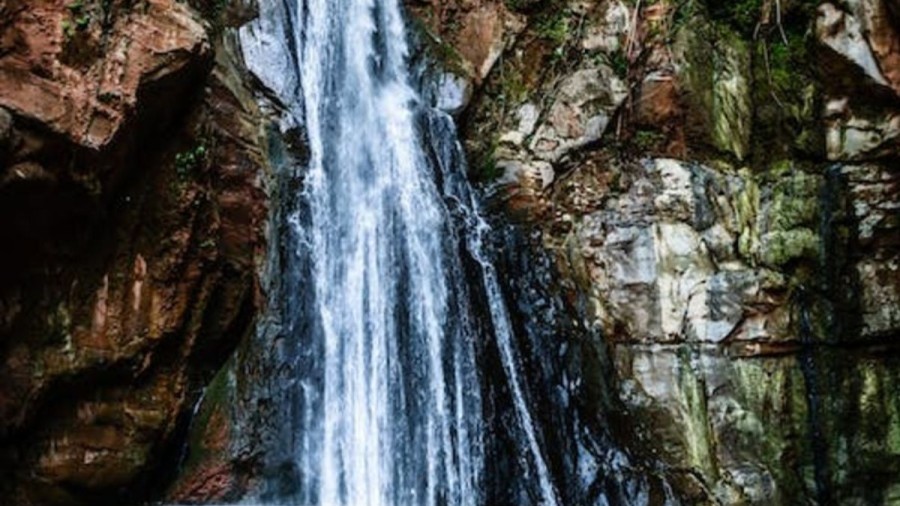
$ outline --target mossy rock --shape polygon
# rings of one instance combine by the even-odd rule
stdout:
[[[675,53],[682,62],[682,73],[688,115],[687,134],[695,144],[705,145],[743,161],[749,152],[752,124],[751,81],[751,57],[749,45],[736,33],[726,26],[711,23],[699,16],[686,22],[678,31],[675,38]]]
[[[764,234],[761,238],[760,260],[765,264],[773,266],[782,267],[793,261],[802,259],[817,260],[819,253],[821,240],[817,234],[809,229],[801,228],[790,230],[780,230]]]
[[[234,404],[236,395],[232,359],[218,372],[206,389],[199,409],[191,423],[191,427],[188,442],[188,457],[184,465],[184,469],[189,472],[213,461],[227,458],[229,425],[232,419],[230,409]]]
[[[773,174],[776,179],[772,186],[770,207],[768,211],[769,220],[768,227],[769,231],[782,231],[801,226],[813,227],[817,224],[820,210],[820,198],[823,182],[823,178],[790,168],[791,174]]]

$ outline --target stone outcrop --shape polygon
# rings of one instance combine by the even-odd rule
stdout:
[[[177,441],[201,387],[247,333],[262,302],[257,275],[264,248],[266,158],[263,146],[260,115],[223,25],[233,17],[210,6],[165,0],[140,2],[74,1],[0,2],[0,232],[5,251],[0,274],[0,488],[5,503],[21,505],[121,504],[144,499],[177,462]]]
[[[508,217],[539,230],[572,300],[587,299],[588,324],[600,330],[613,367],[622,416],[636,428],[631,450],[661,464],[679,494],[688,504],[894,504],[898,497],[897,398],[900,262],[897,128],[900,19],[892,1],[629,2],[506,2],[525,27],[507,34],[505,49],[486,77],[456,72],[473,83],[473,101],[460,113],[475,178],[489,183]],[[490,9],[491,2],[472,2],[450,9],[415,7],[419,16],[444,45],[459,47],[451,27],[462,26],[465,12]],[[469,38],[469,43],[490,47],[486,39]]]
[[[900,64],[897,23],[886,5],[890,2],[853,2],[847,12],[827,3],[821,6],[815,33],[829,55],[825,71],[837,73],[843,77],[829,82],[828,99],[826,107],[828,157],[836,161],[859,161],[895,155],[900,148],[900,104],[900,76],[896,70]]]
[[[39,122],[50,130],[63,135],[76,144],[95,149],[108,145],[122,129],[124,123],[137,109],[139,95],[168,81],[174,97],[186,91],[188,78],[196,76],[211,52],[204,28],[184,4],[161,1],[147,2],[143,8],[129,8],[125,2],[74,2],[61,6],[49,3],[6,2],[12,18],[5,37],[12,43],[3,51],[0,85],[5,91],[0,104],[22,117]],[[152,105],[165,109],[166,103],[149,104],[141,101],[142,109]]]
[[[496,204],[509,219],[535,229],[555,261],[566,300],[585,301],[583,325],[601,336],[584,348],[608,357],[614,377],[585,374],[584,392],[613,392],[632,455],[652,463],[687,504],[893,504],[900,500],[900,347],[900,194],[900,10],[892,0],[702,2],[598,0],[406,0],[431,54],[443,63],[437,103],[460,120],[475,179],[491,185]],[[261,127],[266,121],[245,72],[231,29],[254,16],[254,2],[188,1],[0,0],[0,236],[5,247],[0,277],[0,495],[17,506],[121,504],[147,499],[150,489],[165,489],[175,466],[182,472],[164,495],[179,502],[218,502],[238,498],[255,475],[256,441],[281,428],[265,426],[275,399],[242,390],[242,379],[264,374],[246,353],[221,368],[264,305],[258,272],[265,246],[268,148]],[[263,19],[259,47],[285,42]],[[232,424],[249,416],[261,419],[254,434]],[[181,459],[178,442],[190,433],[191,452]],[[264,82],[277,94],[296,82]],[[276,147],[303,157],[300,137],[294,145]],[[206,401],[189,417],[204,384]]]
[[[438,1],[434,0],[412,0],[405,3],[431,33],[432,39],[440,45],[440,49],[450,53],[443,55],[445,59],[452,60],[458,69],[477,82],[481,82],[491,71],[513,36],[524,28],[522,17],[509,9],[508,3],[501,0],[472,1],[464,0]]]
[[[200,405],[191,422],[186,457],[181,466],[176,480],[166,494],[166,500],[179,504],[215,504],[238,501],[251,486],[255,473],[251,463],[257,458],[249,448],[238,448],[236,443],[240,440],[239,425],[234,422],[242,418],[238,411],[241,407],[237,393],[237,380],[233,361],[218,373],[206,389]]]

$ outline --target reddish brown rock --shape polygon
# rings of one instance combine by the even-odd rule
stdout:
[[[448,2],[432,2],[428,5],[419,5],[428,2],[415,2],[411,0],[407,2],[415,15],[432,31],[433,35],[441,39],[447,48],[455,48],[467,70],[478,84],[485,79],[511,40],[525,27],[523,18],[510,11],[505,2],[498,0],[455,0]]]
[[[251,325],[261,302],[256,272],[262,258],[267,205],[264,190],[266,159],[261,143],[261,115],[223,37],[186,4],[169,0],[152,0],[142,3],[85,1],[80,3],[0,1],[0,170],[0,239],[6,246],[0,268],[0,479],[0,494],[13,505],[38,506],[141,502],[170,464],[162,465],[200,385],[216,371]]]
[[[677,83],[673,75],[655,75],[648,77],[642,82],[636,108],[636,122],[643,125],[654,126],[662,126],[676,119],[680,112],[680,107]]]
[[[869,2],[864,10],[866,11],[867,37],[873,53],[878,61],[879,67],[886,80],[898,95],[900,95],[900,11],[896,3],[888,1]]]
[[[462,28],[457,37],[459,41],[458,49],[465,59],[469,61],[476,71],[476,75],[481,79],[485,77],[496,60],[500,55],[502,48],[504,32],[504,14],[501,6],[494,5],[481,7],[466,14],[462,19]]]
[[[165,501],[181,504],[227,503],[241,498],[251,485],[252,475],[246,471],[253,467],[253,459],[236,448],[237,430],[233,425],[239,403],[234,390],[235,380],[232,369],[226,367],[216,376],[207,389],[198,412],[193,421],[189,438],[190,443],[187,454],[176,481],[165,496]]]
[[[222,406],[218,406],[205,420],[202,416],[197,419],[206,423],[199,441],[195,441],[192,450],[197,452],[202,448],[205,457],[196,464],[189,462],[170,496],[171,501],[182,503],[206,503],[226,500],[227,496],[237,488],[235,471],[226,457],[231,439],[230,421]]]
[[[18,10],[5,37],[15,41],[0,59],[0,104],[28,119],[37,121],[77,143],[95,149],[105,146],[118,134],[124,123],[136,110],[140,93],[157,83],[190,71],[191,67],[201,64],[210,51],[208,40],[202,25],[184,4],[169,0],[150,0],[141,8],[133,8],[121,2],[113,2],[105,8],[90,2],[66,4],[56,1],[43,0],[30,3],[29,8]]]

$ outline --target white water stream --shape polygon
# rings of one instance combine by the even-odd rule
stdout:
[[[484,505],[483,483],[485,431],[481,381],[474,353],[479,342],[495,340],[519,428],[513,437],[541,504],[553,506],[559,502],[542,450],[522,379],[507,309],[502,298],[496,272],[483,251],[482,238],[488,231],[456,160],[430,160],[423,144],[422,123],[441,125],[440,152],[460,154],[450,118],[427,107],[409,81],[407,36],[398,0],[261,0],[262,20],[241,34],[249,66],[293,112],[305,133],[309,152],[297,212],[289,221],[300,240],[296,257],[306,259],[310,275],[295,290],[310,291],[309,321],[298,352],[308,357],[296,383],[301,390],[294,456],[300,479],[298,504],[308,506]],[[488,314],[494,335],[479,335],[472,311]],[[489,308],[473,308],[471,282],[485,295]],[[465,253],[480,267],[474,280],[463,268]],[[288,27],[291,37],[281,40],[274,26]]]

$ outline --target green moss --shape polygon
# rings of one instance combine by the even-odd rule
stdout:
[[[784,497],[801,497],[804,491],[803,476],[795,460],[810,460],[809,451],[803,446],[808,441],[803,436],[807,430],[807,402],[804,378],[792,357],[734,361],[732,365],[731,381],[734,398],[745,412],[742,418],[746,421],[738,427],[741,432],[740,444],[748,454],[757,456],[759,461],[770,464],[769,471],[773,474]]]
[[[632,140],[635,148],[640,153],[646,153],[658,149],[666,139],[665,135],[658,131],[645,129],[641,129],[636,131]]]
[[[709,0],[708,4],[709,12],[712,18],[723,22],[729,25],[743,35],[749,36],[753,33],[762,16],[763,0],[728,0],[724,1],[714,0]]]
[[[39,327],[38,341],[41,346],[56,347],[62,347],[64,351],[69,351],[71,344],[71,334],[72,318],[69,312],[69,309],[65,303],[61,303],[48,314],[45,321]]]
[[[822,108],[822,88],[818,60],[815,56],[814,24],[818,2],[811,0],[782,0],[778,3],[761,0],[687,0],[677,3],[673,17],[674,49],[683,56],[690,129],[699,139],[708,136],[712,147],[750,161],[753,167],[765,167],[772,159],[804,157],[810,159],[822,159],[824,152],[824,131],[818,116]]]
[[[528,97],[528,88],[523,74],[518,66],[510,66],[509,68],[505,68],[500,77],[500,96],[498,97],[505,105],[515,106],[525,101]]]
[[[675,4],[675,9],[672,15],[672,23],[671,32],[675,33],[699,17],[702,12],[702,6],[700,0],[684,0]]]
[[[765,235],[762,241],[761,261],[769,265],[782,266],[792,261],[802,259],[816,260],[819,256],[821,240],[817,232],[820,210],[819,196],[823,182],[820,177],[798,170],[794,163],[787,161],[776,162],[768,174],[763,175],[764,179],[772,181],[768,207],[766,211]]]
[[[818,197],[821,185],[820,179],[802,172],[798,172],[790,176],[781,178],[773,186],[773,200],[771,209],[769,213],[770,218],[769,229],[774,230],[787,230],[802,226],[815,226],[818,217],[819,207]]]
[[[705,386],[703,382],[693,369],[689,350],[683,348],[679,353],[679,374],[678,378],[680,391],[686,412],[685,425],[685,433],[688,455],[688,460],[693,468],[701,470],[705,476],[717,479],[718,471],[713,458],[713,452],[710,446],[712,440],[709,424],[709,414]]]
[[[892,382],[889,386],[885,386],[883,389],[886,405],[883,409],[886,419],[887,433],[885,439],[884,450],[892,455],[900,455],[900,407],[898,404],[900,397],[892,385],[897,384]]]
[[[801,228],[789,230],[779,230],[765,234],[762,238],[761,259],[765,264],[776,266],[783,266],[792,261],[803,259],[814,260],[818,258],[820,239],[818,235],[810,229]]]
[[[180,180],[185,181],[189,180],[198,170],[202,169],[207,161],[208,150],[205,143],[201,143],[190,149],[179,153],[175,157],[175,167]]]
[[[516,12],[523,11],[533,6],[532,5],[536,2],[533,0],[504,0],[504,3],[509,10]]]
[[[89,27],[92,21],[92,16],[91,9],[88,9],[83,0],[74,0],[65,6],[69,12],[69,17],[62,21],[63,32],[67,40],[73,38],[77,32],[83,32]]]
[[[471,174],[476,181],[485,182],[494,181],[502,175],[503,171],[498,165],[497,154],[497,150],[499,146],[499,142],[498,137],[494,136],[483,151],[477,153],[472,166],[475,170]]]
[[[793,160],[788,159],[784,159],[775,162],[771,164],[769,171],[769,176],[779,177],[786,176],[790,174],[794,169],[794,164]]]
[[[773,157],[794,157],[801,156],[820,158],[824,150],[824,134],[818,117],[821,106],[822,87],[818,61],[814,54],[816,43],[813,27],[816,12],[812,3],[805,0],[793,3],[790,17],[786,12],[780,26],[770,28],[759,36],[755,44],[754,55],[754,91],[756,134],[755,156],[759,165],[763,165]]]
[[[70,19],[64,19],[61,23],[60,27],[63,34],[67,42],[74,36],[75,32],[74,28]]]
[[[744,41],[731,30],[717,29],[719,50],[715,54],[715,66],[713,84],[713,141],[719,149],[733,154],[740,160],[744,159],[748,151],[750,141],[752,118],[752,107],[750,93],[750,58],[749,49]]]
[[[618,50],[609,54],[599,53],[603,57],[604,63],[608,64],[615,72],[617,76],[623,79],[627,77],[630,65],[627,57],[623,50]]]
[[[207,387],[204,393],[199,410],[191,423],[191,429],[189,434],[188,445],[189,454],[185,464],[185,469],[189,470],[204,462],[215,449],[208,446],[206,438],[212,421],[217,413],[223,413],[227,411],[233,402],[235,388],[232,374],[233,360],[229,360],[219,371]]]
[[[738,236],[738,250],[741,256],[753,262],[759,247],[759,233],[758,220],[760,201],[760,188],[748,170],[744,169],[740,173],[744,181],[744,188],[736,194],[733,206],[735,211]]]
[[[766,69],[770,83],[776,92],[789,95],[798,89],[798,84],[802,87],[805,83],[797,79],[797,65],[806,65],[809,59],[804,33],[793,31],[787,36],[787,41],[776,37],[769,45],[762,47],[769,53],[765,57],[768,64]]]
[[[429,57],[440,65],[442,69],[460,76],[472,76],[472,71],[463,56],[458,52],[454,46],[448,43],[441,37],[430,30],[423,20],[415,16],[410,16],[409,20],[412,31],[419,36],[424,45],[424,49]]]
[[[690,130],[708,145],[720,151],[731,154],[742,161],[749,151],[753,115],[751,96],[751,57],[748,45],[740,36],[727,26],[708,22],[702,18],[697,18],[677,33],[674,50],[684,59],[683,71],[690,126]]]
[[[570,27],[569,14],[566,8],[556,8],[540,16],[536,26],[536,34],[540,37],[552,43],[556,46],[562,46],[570,39]]]
[[[761,263],[771,266],[782,267],[796,260],[818,260],[821,248],[821,239],[817,231],[820,218],[820,196],[823,180],[820,176],[801,171],[791,160],[777,161],[767,173],[755,174],[746,169],[739,172],[745,186],[733,199],[738,234],[738,250],[741,256],[753,264]]]

